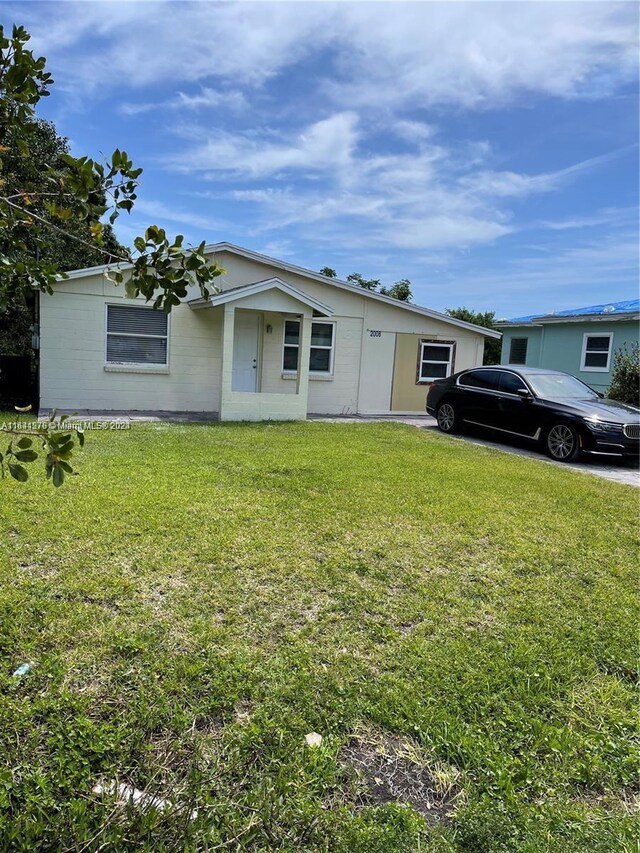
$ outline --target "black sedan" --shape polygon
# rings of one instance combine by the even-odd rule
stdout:
[[[426,411],[436,417],[440,430],[450,434],[461,430],[465,424],[486,428],[498,434],[528,439],[540,445],[553,459],[564,462],[575,460],[581,453],[637,457],[640,453],[640,409],[605,398],[572,375],[540,368],[497,366],[466,370],[434,382],[428,392]]]

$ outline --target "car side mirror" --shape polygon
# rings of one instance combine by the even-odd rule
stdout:
[[[524,388],[519,388],[521,389],[517,389],[517,393],[520,398],[524,400],[527,400],[532,398],[532,394],[529,390]]]

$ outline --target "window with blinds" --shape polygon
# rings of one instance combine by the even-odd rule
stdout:
[[[168,318],[164,312],[145,307],[133,306],[107,305],[106,351],[106,363],[111,364],[144,364],[160,366],[167,366]]]

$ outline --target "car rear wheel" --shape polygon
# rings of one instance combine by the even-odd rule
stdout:
[[[564,423],[557,423],[548,430],[545,441],[547,454],[554,460],[562,462],[570,462],[574,460],[579,456],[581,451],[579,435],[572,425]]]
[[[440,430],[445,433],[451,434],[456,432],[459,430],[458,417],[455,409],[451,403],[444,402],[440,405],[436,413],[437,424]]]

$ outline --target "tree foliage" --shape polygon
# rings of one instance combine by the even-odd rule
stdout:
[[[388,287],[382,285],[380,279],[366,279],[361,273],[353,272],[346,277],[346,281],[369,291],[376,292],[406,302],[411,302],[412,298],[411,283],[409,279],[405,278],[398,281]],[[328,267],[323,267],[320,271],[321,274],[331,278],[336,278],[337,276],[335,269]]]
[[[110,228],[122,212],[130,212],[135,204],[142,169],[135,167],[125,151],[117,149],[103,162],[84,156],[76,158],[67,151],[53,151],[37,177],[27,162],[46,141],[34,110],[41,99],[48,96],[53,81],[44,57],[36,57],[27,47],[30,36],[23,27],[14,27],[9,37],[0,25],[0,311],[5,311],[12,300],[26,298],[35,290],[51,294],[59,277],[64,277],[65,265],[52,242],[52,232],[96,252],[112,266],[107,277],[116,284],[124,284],[127,297],[142,296],[156,308],[168,312],[186,296],[190,286],[197,286],[206,299],[222,270],[204,255],[205,242],[194,248],[187,247],[181,234],[171,239],[163,229],[151,224],[129,250],[115,244]],[[46,453],[45,469],[56,486],[73,470],[69,462],[74,442],[74,430],[62,432],[43,426],[44,435],[38,436]],[[23,482],[27,471],[20,463],[35,461],[39,454],[32,446],[34,437],[15,426],[1,430],[13,436],[0,470]],[[28,446],[19,446],[23,438],[32,441]]]
[[[34,321],[33,299],[21,292],[8,298],[6,310],[0,313],[0,355],[29,356],[32,351],[32,329]]]
[[[460,308],[445,309],[445,312],[448,316],[492,330],[496,330],[495,321],[495,312],[477,312],[465,307],[458,307]],[[483,364],[488,365],[499,364],[501,359],[501,339],[485,338]]]
[[[35,119],[27,132],[29,140],[28,157],[21,153],[20,140],[24,134],[23,128],[14,126],[8,129],[7,150],[3,152],[0,161],[0,187],[19,187],[32,198],[31,209],[42,217],[48,214],[44,203],[49,185],[49,169],[53,169],[60,176],[70,171],[63,158],[71,153],[68,140],[58,135],[52,122]],[[110,224],[103,227],[103,247],[92,244],[90,225],[74,218],[60,220],[56,229],[42,229],[37,243],[30,232],[25,233],[23,259],[46,257],[64,271],[108,263],[110,257],[125,252],[125,248],[118,242]],[[0,355],[32,355],[32,326],[34,322],[34,295],[20,290],[6,296],[6,308],[0,315]]]
[[[319,271],[321,275],[331,278],[336,278],[337,274],[336,270],[330,267],[326,266]]]
[[[380,286],[379,291],[380,293],[399,300],[407,302],[411,302],[412,298],[411,283],[409,279],[405,278],[395,282],[391,287]]]
[[[629,349],[625,346],[615,352],[611,386],[608,391],[609,398],[640,408],[640,346],[636,343]]]
[[[9,150],[2,153],[0,161],[0,179],[2,188],[19,188],[30,197],[29,210],[43,217],[47,216],[47,192],[51,189],[51,172],[62,180],[73,173],[66,159],[71,154],[68,139],[59,135],[52,122],[34,118],[26,127],[13,126],[8,129],[6,146]],[[32,256],[41,255],[46,257],[64,271],[108,263],[110,258],[121,256],[127,249],[118,242],[110,225],[103,225],[101,246],[93,242],[90,224],[73,216],[55,221],[61,230],[42,227],[35,240],[33,234],[27,231],[25,235],[27,254]],[[26,136],[28,140],[28,157],[20,151],[20,142]]]
[[[55,409],[48,421],[39,421],[36,427],[32,426],[28,430],[15,425],[1,431],[8,432],[10,439],[5,451],[0,453],[0,475],[4,478],[7,473],[17,481],[25,483],[28,479],[28,471],[22,463],[35,462],[39,457],[39,451],[35,449],[34,444],[39,447],[45,458],[45,475],[56,487],[62,485],[66,475],[75,473],[70,462],[76,442],[81,448],[84,444],[84,431],[78,424],[65,424],[67,416],[63,415],[56,419]]]
[[[109,249],[107,223],[112,226],[122,212],[130,212],[135,204],[142,169],[134,167],[126,152],[117,149],[103,162],[62,153],[57,162],[49,164],[44,173],[44,185],[34,190],[4,181],[0,187],[0,308],[8,295],[35,287],[50,294],[62,271],[59,259],[46,253],[51,230],[65,233],[62,223],[74,220],[78,228],[88,228],[89,240],[75,234],[71,238],[103,252],[113,264],[112,280],[117,283],[127,282],[127,296],[143,295],[157,307],[170,310],[186,292],[188,285],[197,285],[205,298],[209,296],[213,280],[222,271],[204,256],[204,243],[193,249],[184,246],[181,235],[171,240],[162,229],[152,225],[134,243],[134,250]],[[10,38],[0,26],[0,159],[4,165],[6,155],[29,157],[38,136],[35,108],[40,99],[49,95],[52,80],[43,57],[37,58],[26,47],[30,37],[23,27],[14,27]]]
[[[354,272],[346,276],[346,281],[352,284],[357,285],[365,290],[374,291],[378,291],[381,285],[381,281],[378,279],[365,279],[360,273]]]

